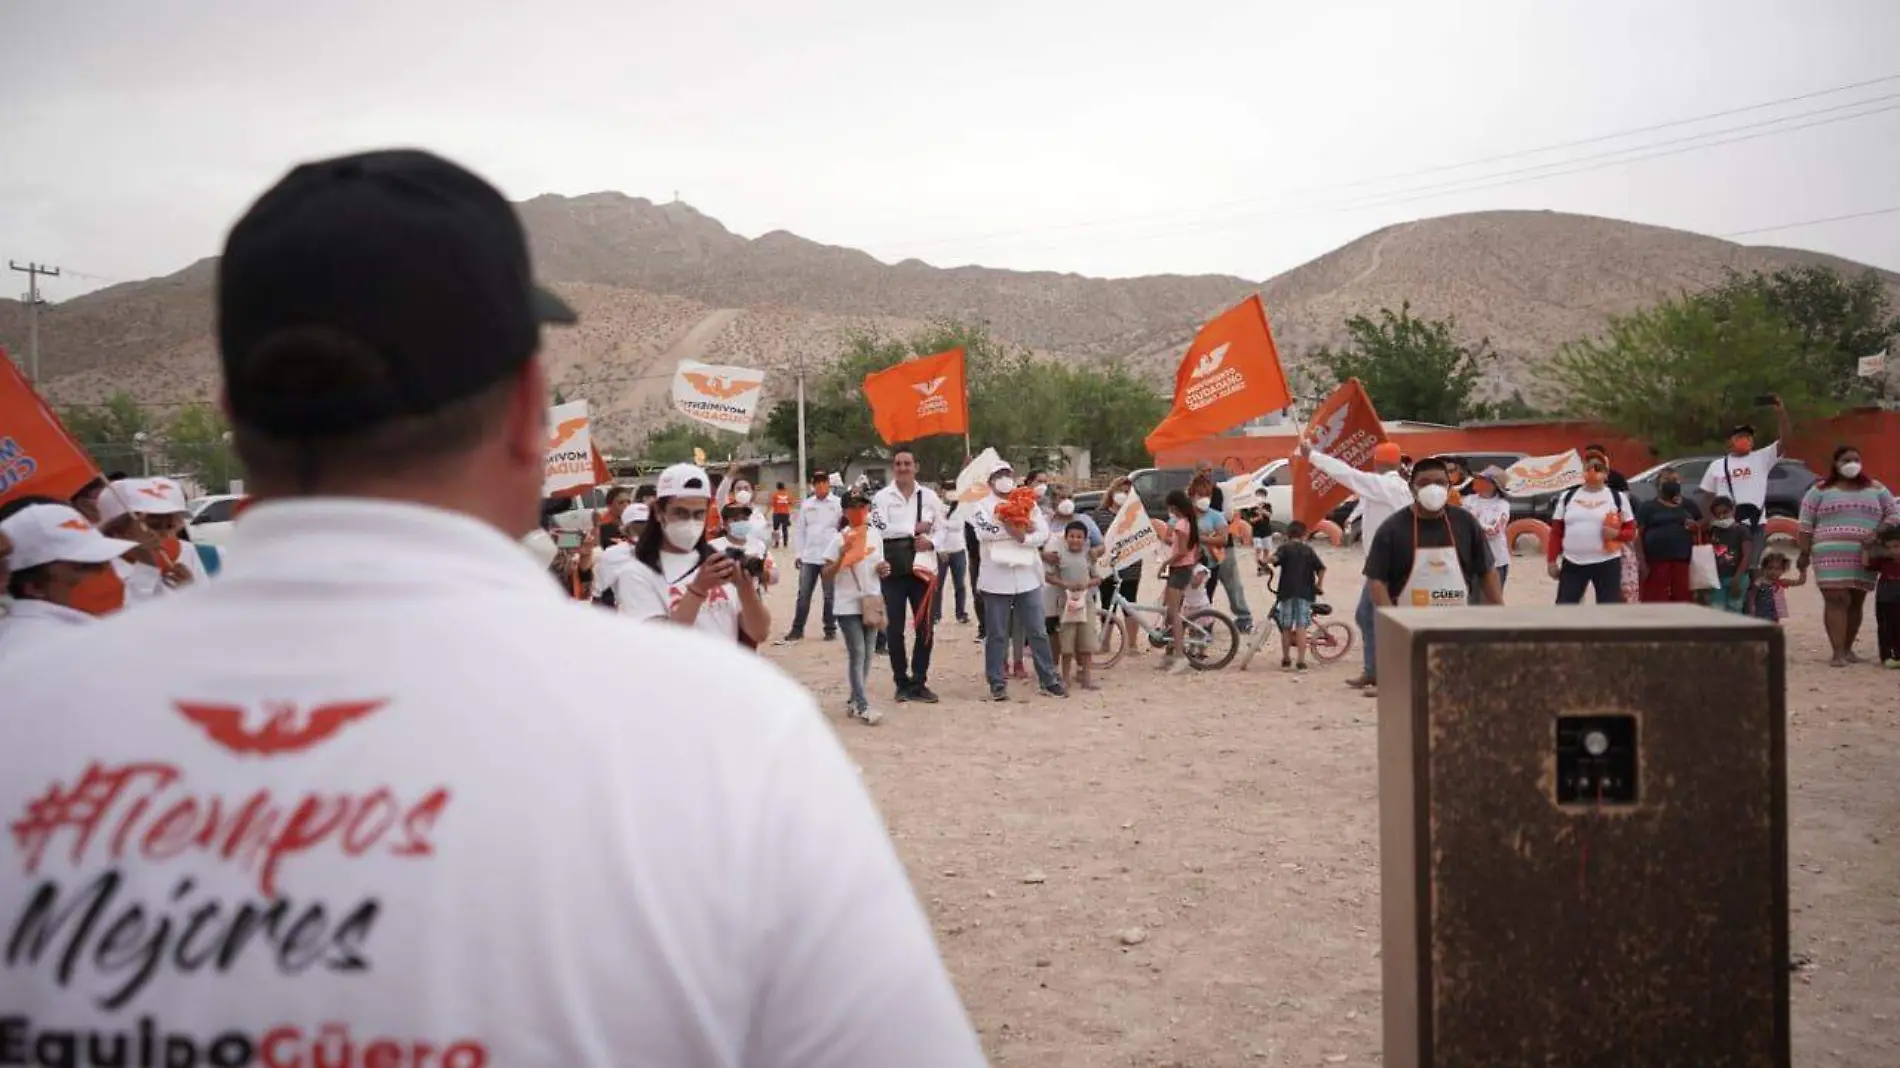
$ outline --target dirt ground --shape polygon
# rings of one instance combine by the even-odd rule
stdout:
[[[766,652],[815,693],[861,767],[934,924],[940,946],[993,1064],[1050,1066],[1373,1065],[1381,1059],[1375,704],[1342,684],[1357,671],[1358,652],[1299,676],[1279,672],[1277,655],[1263,651],[1248,671],[1164,677],[1153,654],[1101,674],[1104,691],[1057,701],[1017,682],[1010,704],[988,703],[974,627],[944,621],[930,678],[941,705],[892,704],[888,662],[873,666],[871,698],[888,716],[875,729],[844,720],[844,646],[821,641],[816,604],[805,642]],[[1869,665],[1829,669],[1816,590],[1792,590],[1789,657],[1792,950],[1803,963],[1792,986],[1796,1063],[1892,1068],[1900,1058],[1900,673]],[[1330,567],[1327,599],[1348,618],[1358,593],[1358,551],[1321,550]],[[1511,603],[1549,603],[1554,587],[1533,558],[1520,557],[1506,595]],[[775,634],[791,619],[794,581],[773,591]],[[1256,614],[1272,604],[1264,585],[1250,577],[1248,594]],[[1872,656],[1872,617],[1858,648]]]

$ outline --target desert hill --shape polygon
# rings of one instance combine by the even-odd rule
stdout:
[[[887,265],[858,250],[824,245],[782,231],[745,239],[682,202],[661,205],[614,192],[575,197],[541,196],[521,204],[539,272],[582,311],[580,328],[549,332],[551,370],[566,396],[589,398],[601,412],[608,441],[629,445],[661,414],[669,370],[681,357],[781,369],[828,360],[851,329],[905,333],[933,317],[986,319],[999,335],[1061,360],[1129,359],[1163,382],[1200,320],[1256,288],[1262,291],[1283,351],[1290,359],[1339,337],[1346,317],[1411,300],[1420,315],[1457,317],[1468,336],[1488,336],[1503,356],[1493,390],[1524,386],[1530,366],[1564,341],[1599,330],[1606,316],[1719,281],[1725,269],[1755,270],[1819,262],[1856,275],[1866,267],[1814,252],[1745,246],[1693,233],[1600,218],[1548,212],[1482,212],[1388,226],[1261,284],[1230,276],[1158,276],[1117,280],[971,267],[941,269],[913,260]],[[216,262],[208,258],[164,278],[115,286],[42,309],[42,357],[49,393],[56,402],[94,401],[123,388],[150,403],[171,404],[209,398],[214,387],[211,298]],[[0,345],[19,353],[26,339],[22,305],[0,300]],[[1900,274],[1881,273],[1900,303]],[[767,380],[788,389],[789,375]]]

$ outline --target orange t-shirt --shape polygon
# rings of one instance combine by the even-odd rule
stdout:
[[[773,515],[790,515],[792,508],[792,499],[789,493],[782,491],[773,492],[770,502]]]

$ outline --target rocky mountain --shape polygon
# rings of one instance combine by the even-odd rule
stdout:
[[[662,415],[670,369],[683,357],[783,369],[825,362],[853,329],[905,334],[934,317],[986,319],[999,335],[1061,360],[1128,359],[1163,383],[1199,322],[1252,290],[1261,289],[1284,354],[1291,358],[1339,338],[1347,316],[1409,301],[1422,316],[1454,316],[1469,337],[1488,336],[1503,357],[1492,390],[1524,386],[1531,365],[1563,342],[1599,330],[1606,316],[1719,281],[1725,269],[1755,270],[1819,262],[1855,274],[1866,267],[1810,251],[1745,246],[1692,233],[1599,218],[1547,212],[1483,212],[1416,221],[1382,229],[1263,283],[1221,275],[1099,279],[1067,274],[883,263],[860,251],[817,243],[782,231],[747,240],[684,203],[658,204],[614,192],[574,197],[542,196],[521,204],[539,272],[582,311],[582,326],[548,334],[551,369],[566,396],[588,398],[601,414],[607,440],[629,444]],[[215,388],[210,301],[216,261],[204,260],[164,278],[116,286],[42,309],[42,358],[50,395],[57,402],[94,401],[122,388],[153,404],[208,399]],[[25,344],[24,310],[17,302],[0,301],[0,344],[17,353]],[[1882,273],[1900,303],[1900,274]],[[788,389],[790,376],[779,373],[767,382]]]

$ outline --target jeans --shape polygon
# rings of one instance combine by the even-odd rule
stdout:
[[[871,657],[867,642],[867,632],[861,615],[844,615],[836,618],[842,633],[847,655],[847,678],[850,690],[849,704],[860,713],[868,709],[866,687]]]
[[[927,627],[920,626],[916,635],[914,650],[908,658],[905,643],[905,629],[907,621],[916,616],[929,619],[929,607],[925,602],[930,593],[927,583],[913,575],[894,572],[881,583],[888,618],[887,633],[888,650],[895,684],[899,692],[925,686],[930,665],[932,637]]]
[[[822,581],[823,593],[823,630],[826,635],[834,633],[837,628],[834,613],[834,602],[835,588],[833,579],[822,579],[823,564],[800,562],[799,584],[793,620],[789,630],[789,634],[802,635],[808,619],[814,586]]]
[[[933,609],[933,620],[942,621],[945,598],[944,588],[953,588],[955,596],[955,616],[959,622],[969,619],[965,583],[969,560],[967,552],[939,555],[940,571],[940,583]]]
[[[1035,590],[1018,594],[979,593],[986,624],[984,655],[985,676],[993,692],[1006,687],[1005,664],[1012,613],[1023,623],[1029,648],[1041,686],[1052,689],[1059,682],[1047,633],[1043,627],[1029,622],[1042,618],[1042,590]]]
[[[1231,547],[1216,573],[1219,583],[1226,592],[1237,628],[1244,632],[1252,629],[1252,618],[1242,583],[1238,548]]]
[[[1362,590],[1359,602],[1355,610],[1354,620],[1360,632],[1362,640],[1363,676],[1368,679],[1376,679],[1375,618],[1375,608],[1370,590],[1371,581],[1369,578]]]
[[[1582,603],[1585,592],[1594,587],[1597,604],[1622,604],[1621,586],[1622,560],[1618,557],[1601,563],[1585,565],[1565,560],[1561,563],[1556,602],[1561,605]]]

